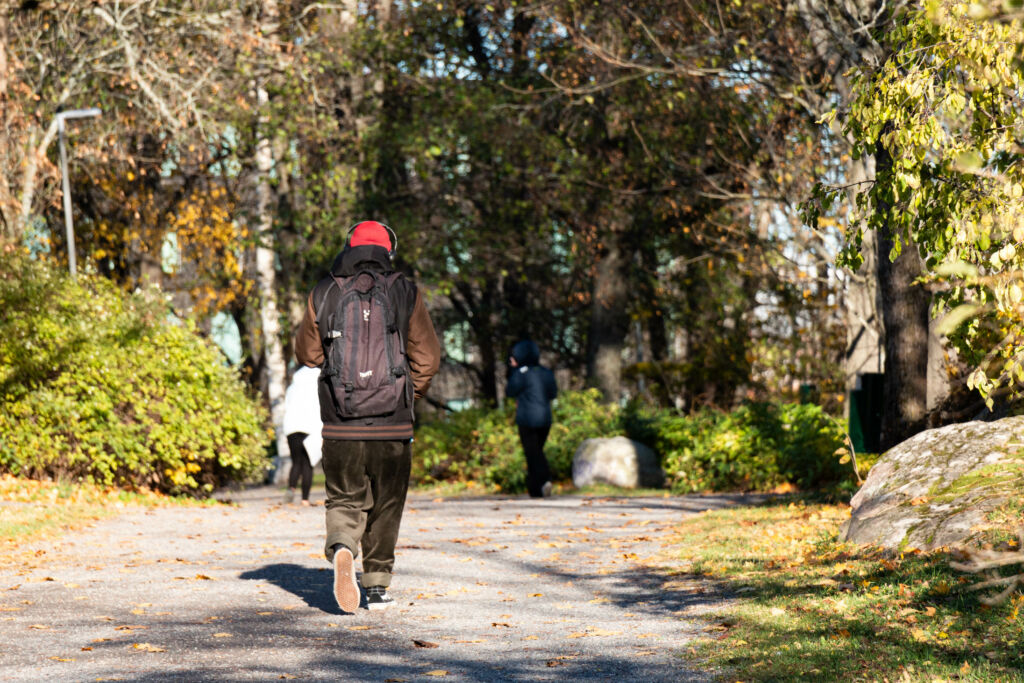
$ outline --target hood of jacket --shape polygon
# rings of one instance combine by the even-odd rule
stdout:
[[[388,254],[388,250],[383,247],[375,245],[362,245],[354,247],[347,246],[341,251],[332,264],[330,271],[332,275],[339,277],[346,277],[354,275],[362,270],[370,270],[382,272],[392,272],[393,268]]]
[[[524,367],[538,365],[540,360],[540,350],[537,344],[530,339],[519,341],[513,348],[511,354],[519,365]]]

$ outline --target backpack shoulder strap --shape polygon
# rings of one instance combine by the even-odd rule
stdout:
[[[326,288],[320,299],[319,304],[314,303],[314,311],[316,315],[316,322],[318,326],[320,326],[324,315],[326,302],[329,296],[335,287],[341,287],[338,283],[338,278],[332,275],[332,279]]]

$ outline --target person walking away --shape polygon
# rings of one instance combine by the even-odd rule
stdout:
[[[522,340],[514,346],[509,361],[510,367],[506,395],[517,400],[516,421],[527,464],[527,481],[529,496],[534,497],[545,497],[551,494],[550,470],[543,450],[552,422],[551,402],[557,395],[557,386],[553,373],[540,364],[540,350],[536,343],[530,340]]]
[[[424,395],[440,365],[440,345],[417,285],[391,267],[398,238],[389,227],[374,221],[363,221],[350,230],[347,243],[331,267],[329,276],[319,281],[308,297],[306,311],[295,341],[296,356],[304,365],[321,368],[318,384],[319,405],[323,422],[323,465],[327,490],[325,556],[334,568],[334,593],[340,609],[351,614],[360,605],[360,593],[353,562],[362,549],[362,584],[369,609],[383,609],[394,603],[386,591],[391,584],[396,544],[409,482],[415,399]]]
[[[322,426],[317,388],[319,373],[317,369],[302,365],[297,369],[286,392],[283,428],[285,432],[291,458],[291,464],[285,501],[289,504],[293,502],[297,485],[301,478],[301,504],[308,507],[314,468],[321,458],[322,450]]]

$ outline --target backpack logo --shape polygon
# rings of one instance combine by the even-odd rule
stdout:
[[[366,379],[373,376],[373,370],[363,372],[359,372],[359,375],[360,379]]]
[[[370,317],[370,309],[368,308],[363,310],[363,320],[364,322],[368,322]]]

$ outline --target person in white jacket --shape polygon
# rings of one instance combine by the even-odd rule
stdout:
[[[313,473],[313,468],[320,461],[322,453],[322,426],[318,390],[319,369],[301,365],[293,375],[292,382],[286,391],[284,420],[283,427],[286,435],[291,457],[291,465],[285,502],[290,504],[294,499],[296,486],[301,478],[301,504],[308,506]]]

